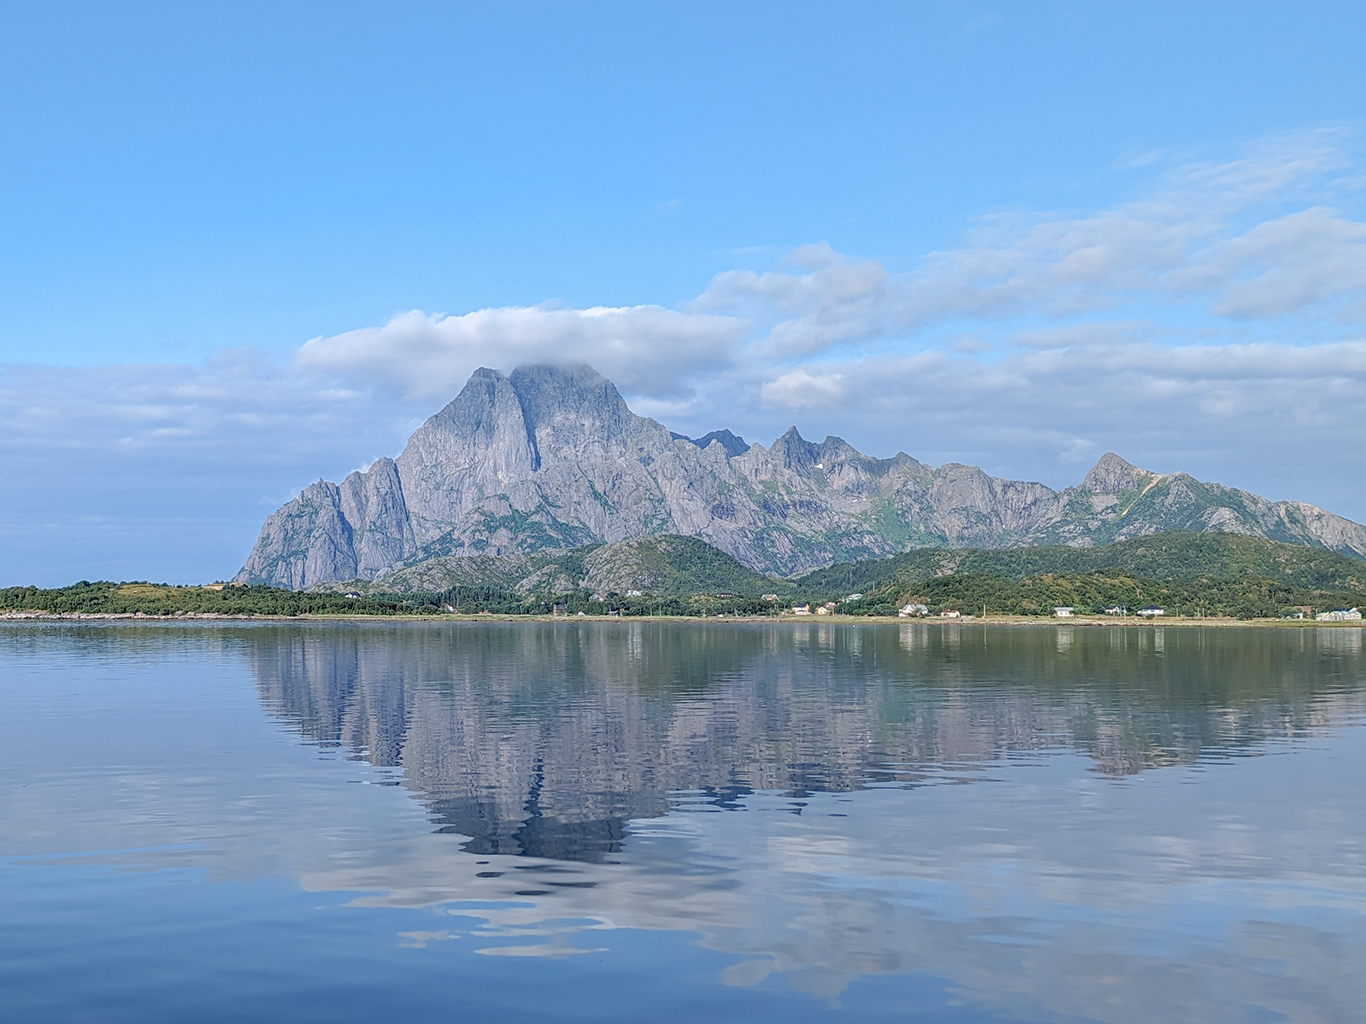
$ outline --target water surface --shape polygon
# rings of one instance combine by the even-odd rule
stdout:
[[[1366,1002],[1365,666],[1361,629],[1015,628],[934,625],[396,624],[6,624],[0,642],[0,1019],[32,1021],[313,1020],[542,1020],[1355,1021]]]

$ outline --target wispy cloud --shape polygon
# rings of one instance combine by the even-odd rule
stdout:
[[[977,330],[1018,329],[1018,318],[1058,324],[1089,316],[1175,318],[1188,325],[1193,314],[1218,327],[1219,321],[1325,317],[1357,330],[1366,322],[1361,296],[1366,280],[1366,225],[1319,201],[1328,196],[1359,203],[1362,197],[1342,132],[1311,132],[1261,141],[1234,159],[1180,165],[1155,176],[1140,195],[1106,209],[1069,215],[1015,211],[986,217],[965,231],[961,245],[926,254],[913,269],[895,275],[875,261],[847,257],[822,244],[802,247],[768,271],[738,270],[719,274],[691,308],[748,317],[763,327],[762,346],[767,357],[809,358],[835,347],[888,341],[924,346],[924,335],[949,322],[975,321]]]

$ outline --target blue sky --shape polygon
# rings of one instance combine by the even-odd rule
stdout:
[[[980,463],[992,473],[1068,485],[1107,448],[1158,471],[1179,470],[1366,520],[1361,402],[1366,399],[1366,235],[1363,231],[1366,9],[1355,3],[934,3],[890,5],[42,4],[0,12],[0,467],[13,490],[0,516],[0,584],[102,577],[203,580],[233,573],[266,513],[311,479],[337,476],[400,448],[407,431],[449,399],[472,368],[575,353],[618,380],[634,408],[683,431],[729,426],[764,444],[794,422],[809,436],[839,433],[868,452]]]

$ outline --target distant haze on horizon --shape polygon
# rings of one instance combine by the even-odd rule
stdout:
[[[695,437],[723,427],[766,445],[794,423],[808,439],[835,433],[869,454],[978,465],[994,475],[1069,486],[1107,449],[1154,472],[1181,472],[1366,521],[1366,64],[1356,52],[1366,27],[1361,5],[1005,4],[946,2],[836,10],[813,4],[696,5],[675,9],[332,5],[47,5],[8,14],[0,58],[6,160],[0,163],[0,474],[0,586],[104,578],[201,582],[235,573],[265,516],[303,486],[399,453],[410,431],[453,398],[474,368],[585,361],[616,382],[633,410]]]

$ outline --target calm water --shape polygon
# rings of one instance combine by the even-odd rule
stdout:
[[[7,1021],[897,1021],[1360,1022],[1366,1002],[1366,672],[1361,630],[1020,629],[927,625],[406,624],[373,625],[5,625],[0,632],[0,1019]]]

